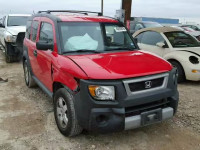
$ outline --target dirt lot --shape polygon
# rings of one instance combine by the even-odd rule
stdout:
[[[2,53],[0,50],[0,77],[4,79],[8,78],[8,82],[2,83],[0,81],[0,150],[46,150],[85,149],[94,149],[105,150],[109,149],[124,150],[200,150],[200,82],[189,82],[179,85],[180,97],[180,101],[178,113],[176,115],[173,119],[162,123],[130,131],[103,135],[95,135],[90,133],[86,133],[74,138],[66,138],[60,134],[55,124],[51,99],[50,99],[42,92],[40,88],[29,89],[25,86],[22,67],[21,63],[6,64]]]

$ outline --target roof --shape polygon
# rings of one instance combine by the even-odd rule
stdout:
[[[182,30],[176,28],[170,27],[156,27],[154,28],[146,28],[139,30],[134,33],[134,35],[138,35],[140,33],[147,31],[153,31],[161,33],[171,32],[180,31]]]
[[[101,16],[95,16],[79,15],[56,15],[57,17],[61,19],[61,21],[66,22],[118,22],[117,20],[112,18]]]

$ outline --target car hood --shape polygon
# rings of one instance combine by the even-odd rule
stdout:
[[[180,51],[184,51],[190,53],[195,54],[199,56],[200,56],[200,47],[190,47],[186,48],[175,48],[175,50]]]
[[[132,52],[128,51],[130,52],[107,53],[97,54],[73,56],[66,56],[76,63],[87,75],[89,79],[121,79],[130,78],[149,75],[161,73],[171,71],[172,67],[168,62],[160,58],[150,54],[143,52],[136,51]]]
[[[8,32],[13,35],[18,35],[18,33],[22,32],[26,32],[26,26],[10,26],[12,27],[7,27],[7,32]]]

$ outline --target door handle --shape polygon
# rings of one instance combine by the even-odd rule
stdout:
[[[33,53],[36,58],[37,56],[37,49],[36,51],[35,49]]]

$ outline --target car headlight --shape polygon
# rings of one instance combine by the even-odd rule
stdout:
[[[189,60],[192,64],[199,64],[199,59],[195,56],[191,56],[190,55]]]
[[[12,35],[8,34],[7,34],[5,38],[6,42],[16,42],[17,36]]]
[[[91,96],[95,99],[100,100],[115,100],[115,90],[114,86],[104,86],[90,85],[88,88]]]

